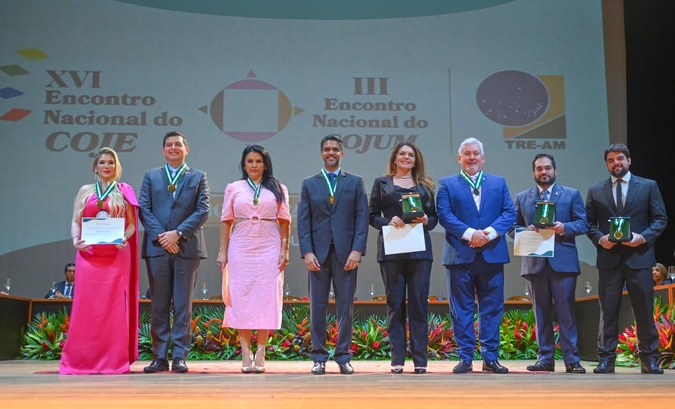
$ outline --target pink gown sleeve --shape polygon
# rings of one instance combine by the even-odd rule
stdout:
[[[289,195],[286,186],[282,184],[281,186],[282,190],[282,194],[284,198],[283,202],[279,204],[278,208],[277,219],[286,220],[290,223],[291,222],[291,218],[289,204]]]

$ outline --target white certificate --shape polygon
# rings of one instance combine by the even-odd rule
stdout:
[[[550,257],[554,257],[555,232],[551,229],[539,229],[536,231],[521,227],[515,228],[514,243],[514,256]]]
[[[116,244],[120,243],[124,240],[125,218],[82,218],[82,226],[81,239],[84,240],[85,244]]]
[[[401,229],[395,228],[391,226],[382,226],[385,255],[387,255],[423,251],[426,249],[424,235],[423,224],[419,223],[407,224]]]

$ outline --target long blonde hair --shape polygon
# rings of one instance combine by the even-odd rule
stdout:
[[[412,170],[413,179],[416,184],[420,185],[427,190],[427,192],[433,197],[435,189],[435,185],[432,179],[426,174],[423,156],[415,144],[407,141],[401,141],[393,149],[389,158],[388,171],[388,175],[392,177],[396,175],[395,159],[399,151],[403,146],[407,146],[414,150],[415,158],[415,165]]]
[[[126,205],[124,197],[119,188],[114,188],[108,196],[108,205],[111,217],[124,217]],[[110,155],[113,159],[115,163],[115,171],[111,180],[114,181],[118,181],[122,173],[122,168],[117,154],[112,148],[104,147],[99,150],[94,158],[92,165],[92,169],[96,175],[96,168],[98,160],[104,155]],[[87,185],[83,188],[81,212],[79,216],[82,217],[82,213],[87,203],[96,192],[95,184]],[[108,186],[102,186],[103,190]]]

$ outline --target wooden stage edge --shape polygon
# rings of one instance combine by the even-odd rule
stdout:
[[[599,376],[591,372],[596,363],[582,362],[589,373],[583,375],[565,374],[563,362],[558,360],[556,373],[528,373],[525,368],[532,361],[501,361],[512,370],[507,376],[480,372],[481,361],[474,361],[474,372],[460,375],[450,373],[456,362],[430,362],[427,375],[412,375],[412,365],[408,361],[403,375],[389,374],[389,361],[353,361],[357,373],[351,376],[340,375],[335,362],[328,362],[326,376],[316,376],[309,373],[311,362],[268,361],[266,374],[240,374],[240,361],[189,361],[190,372],[186,374],[165,373],[148,375],[141,372],[147,361],[139,361],[132,366],[132,373],[125,375],[58,375],[58,361],[0,361],[0,401],[3,409],[26,408],[137,408],[160,407],[164,409],[193,407],[234,408],[409,408],[432,407],[495,408],[524,408],[531,407],[562,408],[609,407],[613,408],[670,407],[672,403],[672,389],[675,384],[675,370],[666,371],[665,375],[641,375],[639,368],[617,368],[617,374]]]

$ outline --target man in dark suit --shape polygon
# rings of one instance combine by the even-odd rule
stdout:
[[[578,334],[575,317],[575,290],[580,268],[575,238],[588,232],[588,225],[582,197],[578,190],[555,183],[557,174],[555,160],[552,155],[542,153],[536,155],[532,163],[533,174],[536,186],[517,194],[515,204],[517,216],[516,226],[529,228],[535,231],[535,204],[539,201],[551,201],[555,203],[555,219],[551,229],[555,232],[554,257],[522,257],[521,275],[527,280],[533,302],[537,327],[536,332],[539,348],[538,359],[535,364],[527,366],[527,371],[555,371],[554,353],[555,345],[552,313],[556,312],[559,324],[560,338],[566,372],[581,374],[587,372],[580,364],[580,357],[577,345]]]
[[[480,350],[484,360],[482,370],[495,373],[508,373],[508,369],[498,362],[498,351],[500,339],[499,328],[504,306],[504,285],[503,266],[509,259],[505,235],[515,222],[515,209],[504,178],[482,172],[485,160],[482,142],[474,138],[468,138],[461,143],[457,158],[461,168],[460,174],[446,177],[440,180],[437,202],[437,211],[440,224],[446,229],[443,263],[446,267],[451,316],[456,339],[458,344],[460,362],[453,368],[453,373],[464,373],[472,371],[472,361],[476,343],[474,328],[474,297],[478,302],[480,329],[479,334]]]
[[[168,353],[170,333],[173,341],[173,354],[172,371],[183,373],[189,371],[185,361],[191,345],[191,320],[193,291],[200,260],[207,257],[202,228],[208,217],[209,209],[209,190],[206,173],[187,166],[185,159],[189,151],[187,141],[181,133],[173,131],[166,134],[163,141],[163,153],[167,162],[165,166],[149,170],[145,174],[139,199],[140,215],[145,231],[141,255],[146,261],[152,298],[151,311],[151,329],[154,359],[143,371],[147,373],[169,370]],[[173,302],[173,328],[170,327],[170,315]]]
[[[599,271],[599,296],[601,311],[598,340],[599,365],[594,369],[594,373],[614,373],[619,330],[618,319],[623,288],[626,287],[629,293],[637,325],[642,373],[659,374],[663,373],[657,362],[659,340],[653,317],[653,285],[651,269],[656,262],[653,245],[667,225],[666,209],[656,181],[639,177],[628,172],[631,162],[629,149],[624,144],[613,144],[606,149],[604,155],[610,178],[596,184],[588,190],[586,208],[590,229],[588,236],[597,249],[596,265]],[[631,240],[618,243],[609,241],[610,217],[630,217]]]
[[[297,211],[299,247],[309,273],[309,282],[312,348],[311,354],[314,364],[311,373],[318,375],[325,374],[325,364],[329,356],[325,346],[327,336],[326,325],[326,311],[331,283],[333,283],[338,329],[338,338],[335,347],[334,358],[342,374],[352,374],[354,371],[350,363],[353,308],[353,299],[356,287],[358,263],[365,253],[369,221],[369,210],[362,177],[341,170],[340,161],[344,154],[342,141],[337,135],[328,135],[321,140],[321,155],[324,165],[319,174],[306,178],[303,182]]]
[[[44,298],[51,299],[72,299],[74,295],[75,289],[75,275],[76,265],[73,263],[68,263],[65,267],[64,271],[65,279],[64,281],[56,283],[48,292]]]

